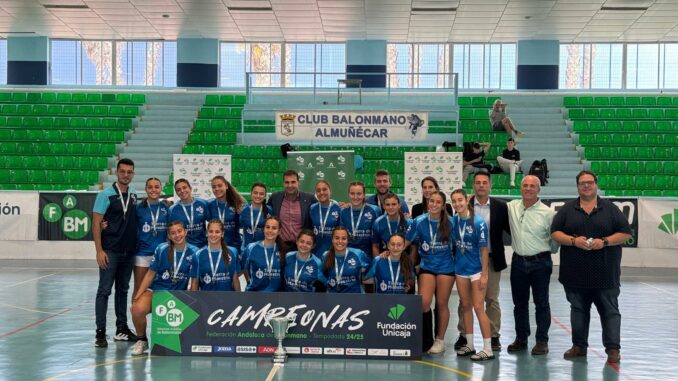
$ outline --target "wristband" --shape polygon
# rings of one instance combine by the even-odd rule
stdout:
[[[606,248],[609,244],[609,242],[607,238],[608,237],[603,237],[605,238],[602,238],[604,248],[605,246]]]
[[[571,246],[575,246],[575,241],[576,237],[574,235],[571,239]]]

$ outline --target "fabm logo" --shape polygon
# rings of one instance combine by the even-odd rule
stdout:
[[[71,239],[80,239],[84,237],[90,232],[92,223],[91,219],[86,212],[75,208],[77,204],[77,200],[75,196],[68,194],[62,199],[62,205],[55,203],[50,203],[44,206],[42,211],[42,215],[45,220],[51,223],[59,222],[61,230],[65,236]]]
[[[406,308],[402,305],[399,304],[390,308],[387,316],[391,319],[394,320],[398,320],[402,315],[405,312]]]
[[[670,235],[675,235],[678,231],[678,209],[674,209],[672,213],[668,213],[661,216],[661,222],[658,226],[658,229]]]

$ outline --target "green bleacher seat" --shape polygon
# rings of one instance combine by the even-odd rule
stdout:
[[[605,130],[609,132],[614,132],[623,131],[622,123],[619,121],[606,121],[605,124]]]
[[[205,102],[204,104],[207,105],[214,106],[219,105],[219,96],[217,95],[206,95]]]
[[[71,101],[71,94],[69,93],[57,93],[57,100],[56,98],[57,103],[70,103]]]
[[[593,105],[593,97],[589,96],[581,96],[578,98],[578,102],[579,106],[588,107],[594,106]]]
[[[641,97],[641,103],[639,103],[643,106],[647,106],[652,107],[656,106],[656,98],[654,97]]]
[[[38,92],[30,92],[32,93],[27,93],[27,97],[26,99],[28,103],[40,103],[42,98],[42,94]]]
[[[2,114],[5,115],[13,115],[17,113],[17,105],[11,104],[4,104],[6,105],[2,105],[1,110],[0,108]]]
[[[45,140],[54,142],[55,141],[60,141],[61,139],[61,131],[57,129],[53,130],[46,130],[45,133]]]
[[[477,108],[478,107],[485,107],[487,106],[487,102],[486,97],[472,97],[472,106]]]
[[[608,97],[604,96],[596,96],[593,101],[593,105],[597,107],[606,107],[610,105],[610,101]]]
[[[130,99],[130,94],[118,93],[119,94],[115,94],[115,102],[119,104],[126,104],[130,103],[131,97]]]
[[[95,114],[94,113],[94,107],[89,105],[80,105],[82,106],[78,106],[78,114],[81,115],[87,116]]]
[[[246,104],[246,96],[244,95],[235,95],[234,98],[234,104],[238,105],[242,105]]]
[[[614,119],[615,117],[615,110],[610,108],[600,109],[600,118],[603,119]]]
[[[614,107],[624,106],[625,104],[624,97],[617,96],[613,96],[609,98],[609,102],[610,106],[616,106]]]
[[[146,103],[146,101],[145,94],[141,94],[135,93],[136,94],[131,94],[130,103],[133,104],[142,104]]]
[[[640,104],[640,97],[635,96],[625,97],[625,102],[626,106],[639,106]]]
[[[655,123],[651,121],[642,121],[638,122],[638,130],[642,132],[654,132],[655,130]]]
[[[236,103],[235,100],[235,96],[233,95],[228,94],[224,95],[221,95],[219,98],[219,104],[222,105],[232,105]]]
[[[648,110],[648,117],[651,119],[655,120],[660,119],[664,119],[665,117],[664,113],[664,109],[658,108],[653,108]]]
[[[592,108],[586,108],[588,109],[584,109],[584,118],[587,119],[596,119],[600,118],[600,112],[598,109]]]
[[[615,159],[616,157],[614,156],[618,155],[618,158],[621,159],[627,160],[636,158],[636,147],[633,147],[623,146],[618,148],[616,155],[614,153],[606,157],[610,159]]]
[[[577,109],[569,109],[568,111],[568,115],[569,119],[583,119],[584,117],[584,110],[579,108]]]
[[[639,174],[645,172],[645,164],[644,162],[636,161],[629,161],[625,163],[625,172],[629,174]]]
[[[647,173],[652,174],[661,173],[662,169],[662,163],[658,161],[649,161],[643,162],[635,161],[638,163],[644,163],[643,166],[643,171]],[[634,172],[637,173],[642,173],[640,172]]]
[[[130,116],[135,117],[139,115],[139,110],[138,106],[125,106],[124,109],[124,115],[126,116]]]
[[[24,92],[13,92],[11,97],[11,101],[17,103],[25,103],[27,99],[27,94]]]
[[[86,102],[89,103],[101,103],[102,101],[102,95],[97,93],[90,93],[86,94]]]
[[[632,118],[635,119],[647,119],[648,117],[648,110],[643,108],[636,108],[632,109]]]
[[[62,109],[62,114],[67,115],[77,115],[78,113],[78,106],[76,105],[64,105]]]
[[[461,107],[471,107],[472,105],[471,97],[465,96],[461,96],[457,98],[458,106]]]
[[[76,103],[83,103],[87,102],[87,95],[84,93],[73,93],[71,97],[71,102]]]
[[[102,94],[101,101],[103,103],[115,103],[115,94],[107,93],[106,94]]]
[[[644,175],[638,175],[633,177],[635,184],[634,186],[641,189],[652,189],[654,186],[653,176]]]
[[[660,96],[656,98],[656,105],[662,107],[671,107],[672,105],[671,97],[665,96]]]
[[[89,117],[84,119],[86,119],[86,127],[89,128],[94,128],[96,129],[101,128],[101,120],[102,119],[98,118]]]
[[[6,103],[11,101],[11,93],[4,92],[0,92],[0,102]]]

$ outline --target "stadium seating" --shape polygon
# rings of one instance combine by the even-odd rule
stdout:
[[[583,149],[585,159],[589,161],[591,169],[599,175],[599,185],[608,195],[625,196],[675,196],[678,184],[672,180],[678,175],[678,97],[660,96],[573,96],[564,98],[563,104],[567,111],[568,118],[573,121],[572,128],[577,135],[579,144]]]
[[[145,94],[64,92],[0,92],[0,164],[4,171],[0,176],[0,189],[11,190],[63,190],[70,189],[85,190],[99,182],[99,173],[109,167],[109,161],[117,152],[117,145],[125,142],[127,132],[133,130],[134,120],[140,113],[140,107],[145,101]]]

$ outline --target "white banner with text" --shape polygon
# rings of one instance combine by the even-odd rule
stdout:
[[[37,240],[38,234],[38,226],[39,192],[0,192],[0,240],[18,241],[19,240]]]

